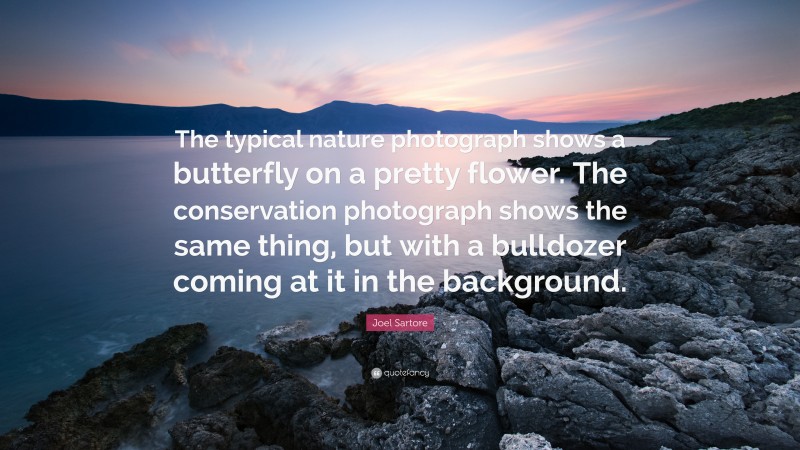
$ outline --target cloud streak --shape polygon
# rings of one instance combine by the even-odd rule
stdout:
[[[581,120],[589,116],[623,119],[637,119],[643,115],[660,113],[647,105],[669,102],[669,96],[684,93],[686,89],[654,84],[625,89],[611,88],[570,95],[546,95],[546,88],[537,88],[537,80],[563,73],[565,83],[571,80],[569,73],[579,70],[586,76],[592,66],[602,67],[602,57],[593,53],[593,49],[611,44],[619,38],[615,35],[603,35],[597,32],[603,26],[625,27],[625,23],[655,17],[694,4],[699,0],[675,0],[653,6],[634,8],[629,4],[619,2],[571,15],[484,42],[463,44],[448,48],[440,48],[398,61],[343,69],[328,75],[321,74],[300,78],[284,77],[272,84],[297,98],[318,104],[336,99],[381,103],[385,102],[444,109],[461,109],[496,113],[515,118],[533,118],[556,121]],[[502,90],[505,84],[527,84],[532,87],[522,94],[522,100],[496,95],[491,90]]]
[[[161,43],[168,53],[175,59],[180,60],[196,55],[206,55],[211,57],[232,73],[239,76],[248,75],[251,71],[247,63],[247,59],[252,53],[252,45],[236,52],[230,51],[228,47],[223,43],[211,38],[201,38],[190,36],[163,40]]]
[[[153,58],[154,54],[151,50],[139,46],[124,42],[114,42],[112,45],[117,54],[129,63],[133,64],[138,62],[150,60]]]
[[[441,48],[399,61],[381,64],[363,65],[313,77],[283,77],[270,83],[297,98],[316,103],[336,99],[344,99],[377,103],[388,102],[427,106],[436,103],[439,107],[452,109],[475,106],[476,96],[464,93],[477,90],[486,84],[570,70],[587,63],[579,60],[553,60],[552,54],[568,48],[584,48],[593,44],[578,43],[576,36],[585,30],[623,10],[621,5],[610,5],[571,16],[484,42],[463,44],[449,48]]]
[[[606,25],[612,26],[657,16],[691,5],[699,0],[674,0],[654,6],[648,4],[637,7],[619,2],[572,14],[487,40],[435,48],[400,60],[381,63],[335,60],[335,55],[318,59],[304,69],[286,58],[286,50],[274,50],[263,55],[271,74],[262,78],[272,88],[312,108],[334,100],[344,100],[373,103],[391,103],[442,109],[460,109],[495,113],[515,118],[536,118],[540,120],[579,120],[598,111],[612,118],[641,118],[643,102],[654,101],[675,90],[658,85],[649,85],[636,88],[598,90],[576,95],[547,94],[547,88],[538,86],[542,76],[552,80],[563,75],[565,82],[577,71],[587,72],[602,59],[593,50],[613,43],[619,36],[596,32]],[[183,36],[160,41],[171,58],[179,60],[195,57],[209,57],[231,73],[240,76],[268,70],[264,64],[252,68],[247,62],[253,51],[251,46],[234,52],[223,42],[213,37]],[[152,57],[135,49],[121,47],[117,51],[130,61]],[[522,95],[512,95],[504,85],[531,85]]]
[[[664,4],[649,8],[645,10],[637,12],[628,17],[628,20],[637,20],[649,18],[673,11],[693,4],[698,2],[700,0],[678,0],[670,2]]]
[[[8,69],[0,72],[0,87],[9,92],[55,98],[93,98],[174,105],[223,102],[238,105],[256,105],[302,111],[336,99],[370,103],[387,103],[428,108],[498,113],[510,117],[543,120],[637,119],[719,102],[774,95],[797,90],[796,25],[790,20],[800,12],[800,4],[787,1],[768,9],[736,1],[726,5],[702,4],[702,0],[612,0],[608,2],[546,2],[502,2],[458,8],[412,0],[394,15],[381,8],[343,7],[323,1],[311,10],[286,2],[281,6],[257,4],[227,8],[201,2],[169,19],[163,10],[132,5],[124,22],[110,14],[107,20],[98,20],[91,4],[72,3],[47,20],[51,33],[39,40],[24,39],[31,33],[22,7],[0,32],[11,45],[0,48]],[[81,61],[66,73],[54,63],[66,60]],[[154,43],[147,40],[149,35],[163,38]]]
[[[682,93],[685,89],[671,87],[654,82],[627,89],[616,88],[594,89],[584,80],[582,86],[575,86],[570,90],[581,89],[582,94],[566,94],[559,86],[576,80],[604,67],[602,52],[620,38],[626,23],[658,16],[693,4],[699,0],[674,0],[651,6],[618,2],[571,14],[491,39],[435,48],[399,60],[381,63],[336,60],[335,54],[319,58],[304,68],[288,59],[285,49],[263,55],[271,73],[263,78],[270,87],[311,108],[336,100],[376,103],[391,103],[432,108],[490,112],[513,118],[530,118],[555,121],[581,120],[591,116],[596,118],[635,119],[654,112],[648,105],[669,100],[669,96]],[[247,64],[252,47],[233,52],[225,43],[209,37],[186,36],[162,41],[162,45],[173,58],[180,60],[200,55],[210,57],[236,75],[248,75],[254,70]],[[524,92],[514,92],[511,86],[530,85]],[[255,68],[262,73],[268,68],[263,64]],[[540,81],[545,79],[550,83],[544,87]]]

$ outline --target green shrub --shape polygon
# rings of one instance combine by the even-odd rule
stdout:
[[[791,123],[794,119],[793,115],[785,114],[784,115],[780,115],[776,116],[769,120],[768,124],[782,124]]]

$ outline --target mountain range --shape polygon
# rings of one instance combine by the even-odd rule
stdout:
[[[624,122],[540,122],[528,120],[510,120],[497,115],[459,111],[436,111],[420,108],[404,107],[387,104],[376,105],[335,101],[302,113],[293,113],[274,108],[248,107],[235,107],[223,104],[181,107],[156,106],[88,100],[53,100],[35,99],[16,95],[0,94],[0,136],[149,136],[172,135],[179,129],[193,129],[202,134],[223,134],[228,130],[236,134],[260,134],[265,130],[272,134],[295,133],[298,129],[307,134],[333,134],[342,131],[349,134],[385,134],[404,133],[410,130],[415,133],[511,133],[515,130],[521,133],[544,133],[547,129],[554,133],[590,133],[624,124]]]

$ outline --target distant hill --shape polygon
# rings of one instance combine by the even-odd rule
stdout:
[[[800,124],[800,92],[777,97],[762,99],[755,99],[718,105],[707,108],[698,108],[683,113],[667,115],[657,119],[611,128],[601,131],[605,135],[620,134],[630,136],[656,136],[663,135],[662,131],[679,131],[709,129],[736,128],[748,128],[790,123]]]
[[[340,131],[351,134],[379,134],[404,133],[408,130],[418,133],[510,133],[516,130],[521,133],[542,133],[549,129],[552,133],[593,133],[610,126],[622,125],[622,122],[588,122],[556,123],[506,119],[497,115],[455,111],[436,112],[426,109],[385,105],[375,105],[335,101],[303,113],[292,113],[281,110],[255,107],[234,107],[222,104],[187,107],[166,107],[83,100],[44,100],[12,95],[0,94],[0,136],[113,136],[174,135],[175,129],[194,129],[203,134],[221,134],[228,130],[237,134],[259,134],[266,130],[273,134],[287,134],[300,130],[308,134],[331,134]]]

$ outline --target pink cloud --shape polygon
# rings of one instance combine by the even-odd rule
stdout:
[[[389,102],[448,109],[471,108],[475,103],[475,92],[479,92],[489,83],[498,83],[515,78],[529,77],[551,73],[572,70],[589,62],[588,58],[567,60],[550,56],[562,49],[574,51],[607,42],[608,38],[593,41],[589,43],[577,39],[579,33],[624,10],[623,5],[613,4],[505,35],[489,41],[463,43],[452,47],[425,52],[402,60],[370,65],[347,64],[348,69],[332,74],[321,74],[310,77],[282,77],[270,84],[299,98],[316,104],[333,99],[344,99],[377,103]]]
[[[124,42],[114,42],[113,47],[117,54],[128,62],[131,63],[135,63],[152,59],[154,55],[152,51],[148,49],[139,46]]]
[[[466,42],[446,48],[437,48],[403,59],[380,64],[341,63],[339,67],[348,67],[337,72],[321,73],[317,70],[308,70],[298,76],[282,76],[269,84],[313,106],[336,99],[377,103],[389,103],[426,107],[437,110],[448,109],[490,112],[513,118],[532,118],[538,120],[563,121],[594,119],[638,119],[656,116],[665,111],[665,106],[677,104],[676,95],[685,94],[684,89],[654,85],[623,89],[589,88],[598,90],[575,95],[546,95],[547,90],[558,89],[554,74],[563,73],[564,82],[574,79],[569,73],[602,63],[602,47],[621,38],[616,35],[595,36],[590,41],[584,38],[585,33],[610,24],[621,25],[628,21],[663,14],[692,4],[699,0],[673,0],[662,4],[633,8],[627,3],[612,3],[481,42]],[[528,82],[531,88],[514,94],[508,86],[524,84]]]
[[[663,14],[698,2],[700,0],[678,0],[660,5],[635,13],[628,18],[630,20],[637,20],[651,17]]]
[[[613,4],[595,10],[558,20],[480,45],[472,47],[465,47],[457,54],[460,59],[477,59],[505,57],[549,51],[572,43],[571,37],[577,34],[581,31],[598,23],[621,11],[622,6]]]
[[[251,46],[237,52],[231,52],[225,44],[209,38],[183,37],[164,40],[162,44],[169,54],[176,59],[181,59],[195,55],[206,55],[210,56],[215,60],[223,64],[224,67],[236,75],[246,75],[250,73],[250,70],[246,60],[252,52]]]
[[[315,105],[323,104],[335,100],[357,100],[364,101],[381,97],[381,90],[371,87],[362,79],[362,74],[352,71],[341,70],[325,78],[325,81],[321,81],[309,79],[298,81],[284,79],[270,83],[281,90],[290,93],[296,98],[306,100]]]

